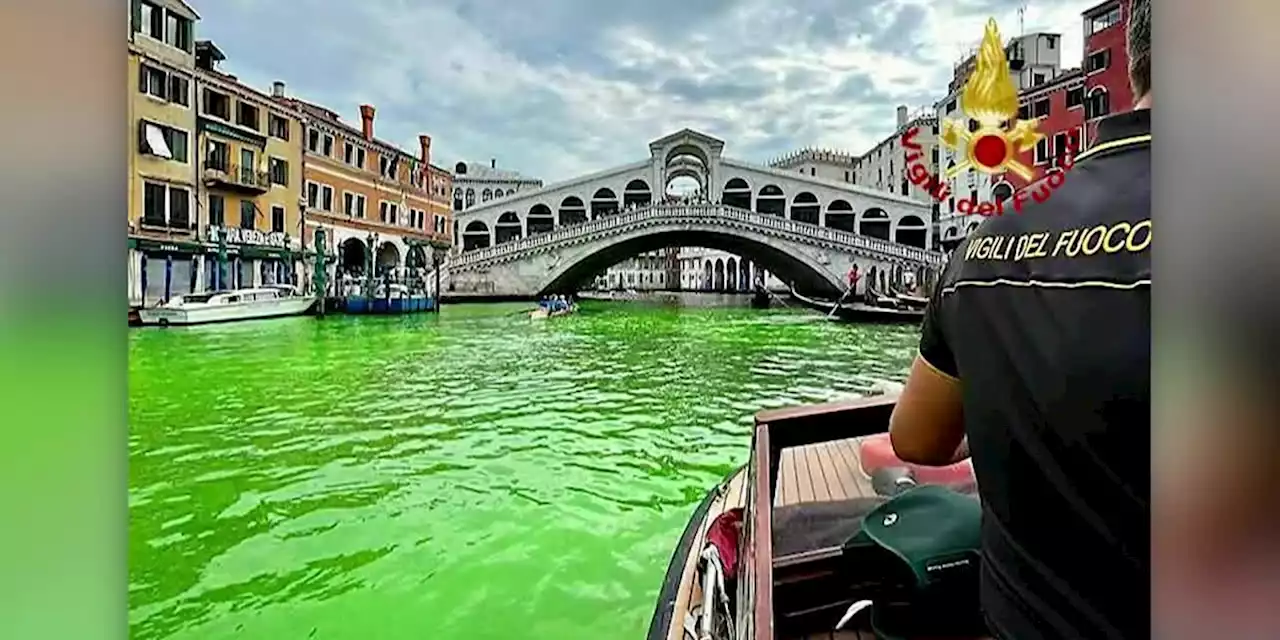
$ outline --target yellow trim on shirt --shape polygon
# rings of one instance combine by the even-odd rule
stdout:
[[[1151,142],[1152,138],[1151,133],[1142,135],[1118,139],[1099,144],[1077,155],[1072,161],[1078,162],[1096,153],[1121,147]]]
[[[918,360],[924,364],[933,371],[944,378],[954,382],[960,382],[959,378],[942,370],[933,364],[918,351],[917,356]]]

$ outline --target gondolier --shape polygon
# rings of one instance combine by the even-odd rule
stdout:
[[[857,284],[861,276],[857,265],[855,262],[847,274],[848,287],[846,295],[846,299],[853,301],[858,301],[859,299],[857,288]]]
[[[1022,215],[987,218],[957,249],[932,294],[922,327],[921,347],[891,421],[891,440],[897,457],[912,463],[941,466],[971,455],[982,504],[981,604],[995,638],[1024,640],[1150,638],[1151,344],[1151,16],[1150,0],[1132,0],[1128,44],[1135,110],[1102,120],[1090,149],[1077,157],[1072,175],[1050,198],[1025,209]],[[1021,251],[1001,248],[1022,241]]]

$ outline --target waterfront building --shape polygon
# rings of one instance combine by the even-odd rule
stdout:
[[[304,260],[304,245],[301,201],[303,170],[301,146],[304,118],[300,111],[276,100],[284,86],[277,82],[271,95],[259,92],[219,68],[227,56],[210,40],[196,43],[195,99],[197,139],[195,159],[200,178],[196,198],[201,238],[208,249],[193,280],[201,290],[235,289],[275,284],[298,284]]]
[[[678,290],[679,279],[670,279],[669,257],[675,254],[679,249],[673,247],[639,254],[614,265],[596,279],[595,288],[602,290],[618,290],[633,289],[639,291]]]
[[[193,144],[196,119],[193,103],[195,66],[195,28],[200,16],[183,0],[133,0],[130,5],[126,115],[130,142],[127,153],[128,299],[131,305],[150,303],[190,290],[196,262],[204,251],[197,226],[194,201],[197,182],[196,148]]]
[[[840,151],[809,148],[803,148],[768,162],[769,167],[786,171],[795,171],[799,174],[852,184],[856,182],[853,171],[858,158],[850,153]]]
[[[682,247],[678,254],[682,290],[695,291],[738,292],[751,292],[754,288],[754,283],[763,282],[768,289],[776,291],[785,291],[789,287],[775,276],[749,259],[724,251],[700,247]]]
[[[496,158],[490,160],[487,166],[479,163],[458,162],[455,166],[453,178],[452,203],[454,211],[463,211],[473,206],[513,195],[522,189],[537,189],[544,185],[541,179],[528,177],[514,171],[498,168]],[[530,233],[540,232],[544,229],[529,229]]]
[[[1061,68],[1061,34],[1036,32],[1011,38],[1005,48],[1011,78],[1019,92],[1032,90],[1055,81],[1063,72]],[[965,237],[981,220],[959,213],[957,203],[961,198],[977,202],[995,202],[996,188],[1002,183],[1000,194],[1011,193],[1003,176],[997,178],[974,171],[968,171],[948,181],[950,196],[940,207],[934,235],[943,247],[953,246]],[[972,52],[954,67],[947,95],[934,105],[938,121],[967,119],[963,111],[962,91],[966,82],[976,67],[976,52]],[[943,173],[960,161],[962,152],[941,146],[938,166]],[[976,129],[977,121],[970,121],[970,130]]]
[[[376,108],[372,105],[360,105],[361,126],[348,125],[332,109],[284,94],[283,84],[277,84],[274,99],[299,110],[307,120],[302,146],[304,188],[301,193],[307,248],[314,249],[317,230],[325,230],[324,253],[329,257],[326,281],[332,285],[339,275],[361,277],[391,273],[399,277],[424,276],[452,245],[452,214],[448,201],[453,187],[451,173],[431,163],[431,136],[419,134],[419,149],[413,154],[374,135]],[[313,280],[313,265],[306,265],[306,286]]]

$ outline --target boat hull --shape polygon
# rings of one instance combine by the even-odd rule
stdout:
[[[304,314],[317,302],[314,298],[298,297],[291,297],[274,300],[237,303],[191,308],[152,307],[138,310],[139,322],[145,326],[186,326],[296,316]]]
[[[861,303],[844,303],[837,305],[829,301],[810,298],[792,291],[790,296],[804,306],[827,315],[831,319],[845,322],[875,324],[910,324],[923,322],[924,309],[896,309],[874,306]]]

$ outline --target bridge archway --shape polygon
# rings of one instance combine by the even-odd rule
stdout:
[[[807,192],[801,192],[795,196],[792,202],[791,209],[791,219],[809,224],[818,225],[820,221],[821,206],[817,198],[813,193]]]
[[[526,217],[527,236],[531,236],[552,231],[555,225],[555,220],[554,215],[549,207],[541,202],[531,207]]]
[[[339,263],[342,270],[347,273],[363,273],[366,269],[368,257],[367,248],[364,242],[357,238],[352,237],[342,242],[339,247]]]
[[[722,191],[722,196],[721,200],[723,204],[748,210],[752,210],[752,190],[747,181],[741,178],[734,178],[727,181]]]
[[[475,200],[476,194],[474,188],[467,188],[465,194],[465,207],[469,208],[475,204]]]
[[[574,196],[568,196],[562,200],[558,211],[559,225],[564,226],[579,224],[587,221],[587,209],[580,197]]]
[[[479,220],[473,220],[465,227],[462,235],[463,247],[463,251],[486,248],[490,246],[491,242],[490,230],[484,222]]]
[[[842,274],[835,274],[806,254],[793,254],[762,237],[753,237],[750,233],[734,229],[657,230],[642,227],[620,234],[610,242],[586,254],[570,258],[555,266],[538,288],[540,294],[574,291],[587,284],[601,271],[630,257],[670,247],[705,247],[739,256],[740,264],[750,260],[759,272],[767,272],[787,283],[794,283],[798,291],[826,295],[838,295],[842,290]],[[713,261],[706,260],[699,270],[702,282],[696,288],[704,289],[716,287],[716,274],[720,274],[720,287],[724,286],[725,267],[722,263],[718,270]]]
[[[695,172],[683,169],[678,169],[668,174],[664,194],[669,197],[681,197],[704,191],[704,183],[701,175]]]
[[[837,199],[829,203],[825,217],[824,226],[834,229],[845,231],[852,233],[856,233],[856,213],[851,205],[848,201],[841,199]]]
[[[894,234],[894,242],[904,244],[922,249],[926,248],[928,228],[924,220],[914,215],[906,215],[898,221]]]
[[[728,291],[738,291],[737,262],[734,257],[729,257],[726,262],[725,269],[725,289]]]
[[[623,208],[643,207],[649,205],[653,200],[652,189],[645,180],[639,179],[632,179],[625,187],[623,193]]]
[[[686,143],[674,146],[667,153],[664,159],[663,166],[668,168],[680,158],[685,157],[689,157],[701,164],[704,169],[710,166],[709,154],[702,146]]]
[[[519,239],[522,235],[523,225],[518,215],[515,211],[506,211],[501,214],[495,223],[494,238],[495,244],[503,244],[510,241]]]
[[[493,191],[489,188],[484,188],[481,194],[481,203],[486,202],[493,199]]]
[[[751,261],[745,258],[740,258],[738,266],[738,285],[741,292],[749,289],[751,285],[751,279],[750,275],[751,271]]]
[[[590,205],[590,219],[594,220],[617,213],[619,209],[619,203],[616,193],[611,189],[606,187],[599,189],[593,194]]]
[[[725,263],[723,259],[717,258],[714,267],[714,272],[713,291],[722,292],[725,290]]]
[[[866,236],[886,240],[890,240],[890,234],[891,220],[889,214],[885,211],[877,207],[873,207],[862,213],[858,226],[858,234]]]
[[[784,216],[786,207],[786,197],[781,188],[773,184],[769,184],[761,188],[759,193],[756,198],[756,213],[780,216]]]

